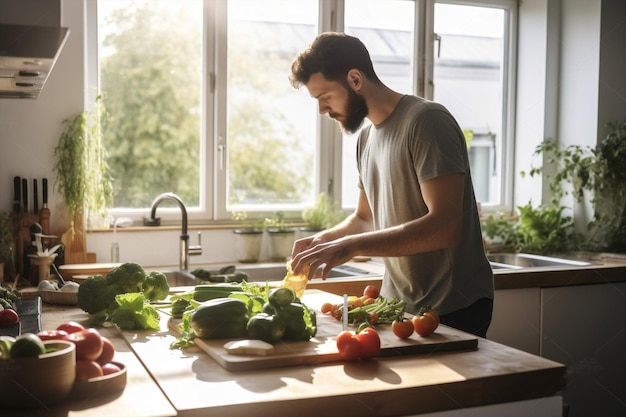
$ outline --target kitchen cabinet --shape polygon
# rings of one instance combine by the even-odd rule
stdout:
[[[607,281],[601,284],[584,284],[495,290],[493,319],[487,337],[492,340],[565,364],[567,368],[567,387],[564,393],[564,402],[569,409],[569,417],[601,416],[606,417],[626,416],[626,282]],[[576,281],[581,279],[577,274]]]
[[[540,334],[541,288],[520,288],[518,289],[504,289],[495,291],[492,321],[487,334],[488,339],[537,355],[540,355]]]
[[[567,365],[567,386],[564,392],[564,402],[569,405],[569,417],[601,416],[606,417],[623,417],[626,413],[626,282],[546,288],[541,289],[541,356]]]

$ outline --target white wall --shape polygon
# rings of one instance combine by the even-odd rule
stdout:
[[[83,0],[64,0],[61,17],[61,26],[70,27],[71,33],[46,83],[44,90],[36,100],[24,99],[0,99],[0,209],[8,211],[12,208],[13,190],[13,176],[19,176],[29,179],[29,189],[32,189],[32,179],[47,177],[51,189],[53,184],[53,152],[63,128],[62,124],[63,120],[83,111],[84,99],[84,76],[83,63],[84,49],[82,24]],[[61,217],[61,207],[62,201],[56,193],[50,190],[51,233],[61,234],[68,227]],[[30,7],[31,12],[40,9]],[[38,17],[33,14],[33,20],[37,21]]]

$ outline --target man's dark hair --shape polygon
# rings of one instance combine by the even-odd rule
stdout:
[[[298,88],[307,83],[312,75],[319,72],[328,80],[333,81],[345,82],[346,75],[352,68],[360,71],[369,79],[380,84],[379,79],[376,74],[368,51],[365,46],[358,38],[337,32],[328,32],[318,35],[310,46],[299,54],[293,62],[291,68],[290,82],[294,88]]]

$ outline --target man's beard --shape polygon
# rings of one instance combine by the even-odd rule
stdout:
[[[365,99],[351,88],[347,85],[348,95],[348,99],[345,110],[345,120],[340,122],[343,132],[350,134],[354,134],[362,125],[365,118],[368,114],[368,108]]]

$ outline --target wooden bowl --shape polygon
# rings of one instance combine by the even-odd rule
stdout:
[[[74,275],[73,277],[69,278],[68,279],[79,284],[80,284],[89,278],[92,275]],[[105,277],[105,275],[102,276]]]
[[[88,380],[76,380],[71,393],[71,398],[76,399],[83,399],[117,393],[124,390],[127,380],[127,373],[126,366],[119,362],[112,362],[122,370],[113,374],[106,375],[99,377],[92,378]]]
[[[39,294],[42,300],[43,301],[49,304],[58,305],[77,305],[77,292],[70,292],[58,290],[57,291],[39,290]]]
[[[64,279],[71,280],[74,276],[79,275],[85,275],[89,276],[98,275],[106,276],[110,270],[121,265],[121,263],[86,263],[84,264],[67,264],[59,266],[59,271]]]
[[[53,347],[59,350],[34,357],[7,359],[0,359],[0,406],[16,408],[37,408],[44,407],[63,401],[68,396],[72,389],[75,381],[75,345],[71,342],[54,340],[56,341],[43,341],[47,349]]]

